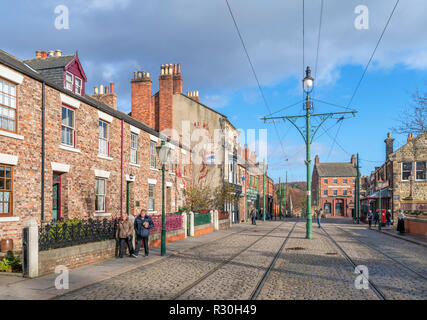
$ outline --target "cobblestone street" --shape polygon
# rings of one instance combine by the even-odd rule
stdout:
[[[152,263],[92,285],[62,295],[57,299],[118,299],[122,300],[137,299],[247,299],[253,298],[270,300],[279,299],[329,299],[338,300],[359,299],[376,300],[382,297],[386,299],[427,299],[427,248],[371,230],[367,230],[365,224],[353,225],[350,220],[338,219],[328,219],[320,230],[313,222],[313,240],[305,240],[305,222],[301,220],[273,221],[258,221],[256,227],[249,224],[227,230],[224,236],[172,255]],[[355,265],[364,265],[368,268],[371,285],[368,289],[356,289],[354,282],[357,276],[354,266],[349,260],[353,261]],[[286,241],[270,272],[266,273],[284,242]],[[258,294],[254,295],[258,287]]]

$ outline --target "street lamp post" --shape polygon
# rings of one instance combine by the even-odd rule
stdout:
[[[381,194],[383,182],[382,180],[378,180],[379,192],[379,217],[378,230],[381,231]]]
[[[351,114],[355,117],[356,110],[344,112],[336,112],[312,114],[311,112],[312,106],[310,100],[310,94],[313,88],[314,79],[311,76],[311,71],[308,66],[306,70],[306,75],[303,81],[303,87],[306,94],[305,109],[305,115],[283,116],[267,117],[261,118],[265,121],[278,119],[287,120],[298,130],[306,145],[306,161],[307,177],[306,200],[306,217],[307,221],[306,226],[306,239],[312,239],[312,226],[311,203],[311,153],[310,146],[318,130],[323,124],[327,120],[331,118],[335,115]],[[310,120],[313,117],[320,118],[320,121],[318,125],[313,126],[313,134],[311,134],[311,129],[312,131]],[[296,121],[300,118],[305,118],[305,128],[297,126]]]
[[[263,165],[263,221],[267,220],[266,219],[266,213],[265,209],[266,211],[265,200],[265,160],[264,158]]]
[[[161,256],[165,256],[166,254],[166,226],[165,205],[165,197],[164,193],[165,177],[165,166],[168,161],[169,156],[170,152],[170,148],[165,145],[165,141],[163,140],[162,139],[161,145],[156,147],[157,154],[160,161],[162,165],[162,219],[161,242]]]

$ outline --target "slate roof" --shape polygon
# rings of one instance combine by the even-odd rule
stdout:
[[[58,57],[48,57],[44,59],[34,59],[28,60],[22,61],[27,64],[32,68],[36,70],[50,69],[55,68],[63,68],[66,66],[74,59],[76,55],[72,54],[73,55],[66,55]]]
[[[356,177],[356,169],[352,163],[320,163],[314,166],[317,170],[319,176],[322,177]]]
[[[125,113],[112,108],[106,104],[95,99],[87,95],[83,97],[72,92],[64,88],[63,85],[59,85],[45,77],[21,60],[0,49],[0,63],[6,66],[24,74],[34,79],[44,83],[48,86],[53,88],[63,93],[97,109],[126,122],[144,131],[167,141],[188,151],[191,151],[188,147],[161,134],[147,125],[131,117]]]

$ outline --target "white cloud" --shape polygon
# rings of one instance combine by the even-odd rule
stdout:
[[[216,108],[222,108],[228,105],[229,102],[227,97],[223,95],[209,95],[205,96],[202,96],[202,100],[204,104],[208,105],[209,107]]]

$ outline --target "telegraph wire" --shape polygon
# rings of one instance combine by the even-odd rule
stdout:
[[[317,77],[318,63],[319,53],[321,34],[322,22],[323,18],[323,14],[324,0],[321,0],[320,21],[319,19],[319,23],[318,37],[317,46],[316,59],[315,68],[315,74],[314,78],[316,79]],[[313,92],[315,89],[315,85],[313,85]]]
[[[400,1],[401,0],[397,0],[391,13],[383,30],[375,47],[367,64],[358,83],[350,100],[348,104],[348,108],[350,106],[357,92],[371,62],[382,39],[394,13],[397,6]]]
[[[228,1],[229,0],[225,0],[230,14],[237,32],[244,50],[249,63],[253,74],[256,80],[258,87],[259,90],[265,105],[269,113],[271,113],[271,111],[266,99],[263,91],[260,84],[259,80],[252,62],[242,36],[239,29],[235,18],[231,8]],[[280,138],[279,132],[275,123],[274,122],[274,126],[282,149],[283,154],[286,154],[285,153],[282,141]]]

